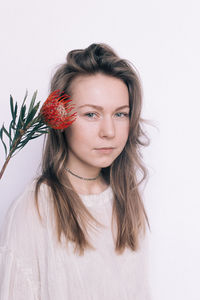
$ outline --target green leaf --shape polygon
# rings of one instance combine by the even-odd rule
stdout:
[[[28,92],[27,89],[25,95],[22,105],[23,106],[26,100],[28,95]]]
[[[36,123],[38,124],[34,124],[33,129],[35,131],[36,131],[42,128],[43,124],[44,123]]]
[[[11,138],[8,132],[4,126],[3,124],[2,129],[10,140],[11,140]]]
[[[15,107],[13,120],[13,124],[15,124],[15,122],[17,115],[17,110],[18,106],[16,101]]]
[[[26,109],[25,101],[26,101],[28,95],[28,91],[26,89],[26,92],[23,102],[21,106],[19,117],[19,119],[21,122],[21,127],[20,128],[23,126]]]
[[[20,119],[19,119],[16,127],[14,136],[12,141],[11,148],[12,148],[16,140],[20,135],[20,130],[22,126]]]
[[[29,140],[34,134],[34,132],[33,132],[31,133],[30,133],[26,135],[23,136],[20,142],[21,143],[22,143],[26,140]]]
[[[20,134],[19,130],[22,129],[22,128],[24,124],[24,118],[26,107],[26,105],[24,105],[25,100],[26,100],[27,95],[27,91],[22,105],[20,111],[20,113],[16,127],[16,129],[14,130],[16,130],[13,140],[11,147],[12,147],[12,146],[17,138],[18,138]]]
[[[44,134],[50,132],[47,130],[38,130],[37,132]]]
[[[32,110],[34,106],[37,95],[37,90],[36,90],[33,95],[32,98],[29,108],[28,113],[29,116],[29,114]]]
[[[11,120],[9,128],[9,137],[10,135],[9,144],[10,148],[11,148],[12,134],[12,130],[13,126],[12,128],[13,122],[13,120]]]
[[[36,138],[44,134],[42,133],[35,135],[30,138],[31,140]]]
[[[33,107],[31,111],[28,113],[27,118],[24,125],[25,127],[32,121],[33,121],[34,118],[38,110],[40,102],[38,103],[37,103],[35,107]]]
[[[14,108],[12,95],[10,95],[10,107],[13,120],[14,118]]]
[[[23,124],[24,127],[25,115],[26,109],[26,105],[23,105],[21,109],[19,118],[21,119],[21,123]]]
[[[0,132],[0,137],[4,147],[5,153],[6,158],[7,156],[7,147],[4,141],[3,140],[3,129],[4,125],[3,125]]]
[[[6,158],[7,156],[7,148],[5,142],[4,143],[3,139],[1,139],[4,147],[5,153]]]
[[[20,141],[19,145],[15,148],[17,149],[22,148],[28,143],[29,139],[26,139],[22,141]]]

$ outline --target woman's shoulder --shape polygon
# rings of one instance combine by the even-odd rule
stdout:
[[[8,209],[7,215],[12,219],[14,215],[17,216],[19,215],[20,217],[22,216],[26,219],[32,215],[36,212],[36,203],[35,192],[37,180],[33,180],[26,185],[22,193],[13,201]],[[38,193],[38,205],[41,211],[45,212],[45,207],[47,207],[48,193],[48,188],[46,184],[42,183],[39,188]]]

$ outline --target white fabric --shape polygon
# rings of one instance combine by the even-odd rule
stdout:
[[[92,240],[96,250],[87,250],[83,257],[73,253],[73,248],[71,243],[68,249],[65,247],[63,234],[62,237],[62,245],[58,244],[55,238],[55,221],[52,216],[52,203],[49,198],[47,186],[43,183],[40,190],[39,199],[39,205],[41,214],[44,219],[42,225],[39,219],[34,201],[34,182],[29,185],[21,196],[11,204],[0,232],[0,300],[119,300],[147,300],[151,299],[146,264],[146,244],[145,239],[141,241],[140,251],[136,252],[126,249],[122,255],[117,255],[114,250],[114,243],[111,230],[111,218],[113,195],[110,185],[106,190],[99,194],[93,195],[80,195],[81,199],[96,218],[106,226],[106,227],[91,235]]]

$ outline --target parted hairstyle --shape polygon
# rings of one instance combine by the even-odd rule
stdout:
[[[70,51],[67,56],[64,64],[60,65],[52,78],[50,92],[58,89],[70,95],[74,92],[71,89],[71,84],[77,76],[91,76],[99,73],[111,76],[122,80],[128,87],[130,111],[129,115],[130,123],[128,139],[124,148],[118,157],[114,160],[110,166],[101,169],[102,175],[106,183],[110,185],[113,191],[113,197],[112,226],[116,225],[117,231],[115,243],[115,249],[116,253],[121,254],[127,247],[134,251],[138,250],[140,233],[146,234],[146,223],[150,227],[139,187],[144,180],[148,178],[148,171],[144,164],[141,152],[141,146],[149,146],[150,140],[141,125],[147,121],[141,118],[142,102],[142,91],[140,79],[138,73],[132,63],[127,60],[120,58],[111,47],[103,43],[94,43],[84,49],[78,49]],[[68,157],[68,144],[65,134],[61,130],[57,130],[50,128],[46,138],[42,164],[42,170],[41,175],[36,178],[35,198],[38,212],[40,217],[38,202],[38,195],[41,183],[45,183],[47,186],[53,201],[54,214],[56,222],[56,228],[57,238],[60,243],[62,234],[64,234],[67,245],[70,240],[73,244],[75,253],[77,251],[79,255],[83,255],[86,248],[95,249],[94,245],[90,244],[88,233],[89,227],[95,230],[96,226],[104,226],[95,219],[81,200],[67,177],[65,168]]]

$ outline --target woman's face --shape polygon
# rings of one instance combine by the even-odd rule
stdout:
[[[129,127],[129,96],[127,87],[122,80],[107,75],[99,74],[88,76],[80,76],[74,79],[71,85],[72,95],[71,93],[72,103],[76,104],[77,117],[73,124],[64,131],[68,142],[69,152],[67,166],[73,170],[76,171],[80,170],[79,174],[82,174],[82,171],[91,169],[92,172],[111,165],[113,161],[117,158],[122,151],[128,139]],[[99,148],[104,148],[106,147],[113,148],[112,150],[108,151],[99,150]]]

